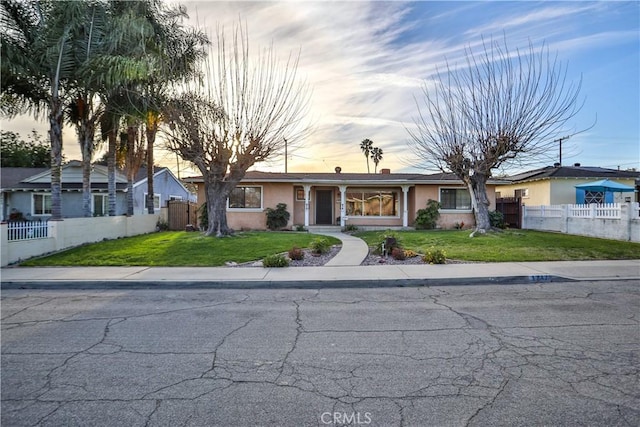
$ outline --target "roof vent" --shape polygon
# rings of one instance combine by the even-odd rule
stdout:
[[[391,173],[390,169],[386,168],[384,168],[380,170],[381,175],[382,174],[389,175]]]
[[[339,174],[340,172],[341,174],[341,168],[342,167],[339,166],[335,167],[335,173]]]
[[[574,163],[574,167],[579,167],[582,165],[579,163]]]

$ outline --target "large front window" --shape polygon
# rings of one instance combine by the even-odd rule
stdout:
[[[262,209],[262,187],[246,187],[237,187],[233,189],[229,197],[229,208],[252,209]]]
[[[32,203],[33,201],[33,210],[32,208],[33,215],[52,215],[52,209],[51,207],[52,203],[51,194],[33,194]]]
[[[390,191],[352,190],[346,191],[346,212],[348,216],[368,216],[391,217],[397,216],[398,208],[398,197],[396,192]]]
[[[440,199],[441,209],[448,210],[471,210],[471,200],[470,195],[467,189],[457,188],[440,188]]]

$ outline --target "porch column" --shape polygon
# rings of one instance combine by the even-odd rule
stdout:
[[[403,196],[403,227],[408,227],[408,193],[410,186],[408,185],[404,185],[402,186]]]
[[[311,185],[303,185],[305,197],[304,204],[304,223],[305,229],[309,227],[310,202],[310,193]]]
[[[340,225],[343,229],[344,228],[346,224],[346,192],[347,186],[342,184],[339,188],[341,194],[340,211]]]

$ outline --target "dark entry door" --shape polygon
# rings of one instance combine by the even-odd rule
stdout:
[[[333,224],[332,213],[332,190],[316,190],[316,224]]]

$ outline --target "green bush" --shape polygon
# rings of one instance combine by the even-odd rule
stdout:
[[[440,249],[431,248],[426,251],[423,257],[423,261],[430,264],[444,264],[446,261],[446,255],[445,251]]]
[[[284,267],[289,267],[289,261],[284,255],[280,254],[275,254],[267,256],[263,260],[263,267],[267,268],[272,267],[277,267],[275,268]]]
[[[304,225],[297,224],[299,225],[295,225],[295,230],[299,232],[302,232],[307,231],[307,230]]]
[[[271,208],[266,208],[267,226],[269,230],[278,230],[286,226],[288,222],[290,217],[290,213],[286,209],[287,205],[284,203],[278,203],[275,209]]]
[[[315,239],[311,242],[310,242],[309,246],[313,253],[320,254],[322,254],[328,252],[330,248],[330,245],[327,239],[321,238],[317,238],[319,239]]]
[[[505,227],[504,219],[504,215],[500,212],[496,210],[496,211],[489,212],[489,215],[490,223],[492,227],[504,229]]]
[[[289,250],[288,255],[291,260],[303,260],[305,255],[303,250],[297,247],[293,247],[293,248]]]
[[[208,213],[207,204],[205,201],[198,209],[198,223],[201,229],[207,230],[209,222],[208,219]]]
[[[344,227],[343,231],[348,232],[358,231],[358,227],[356,225],[352,224],[348,224]]]
[[[415,229],[435,229],[437,221],[440,215],[439,208],[440,210],[440,203],[434,200],[429,199],[427,203],[426,208],[418,210],[415,222]]]
[[[156,226],[156,230],[159,231],[168,231],[169,229],[169,223],[166,221],[162,219],[158,219]]]

